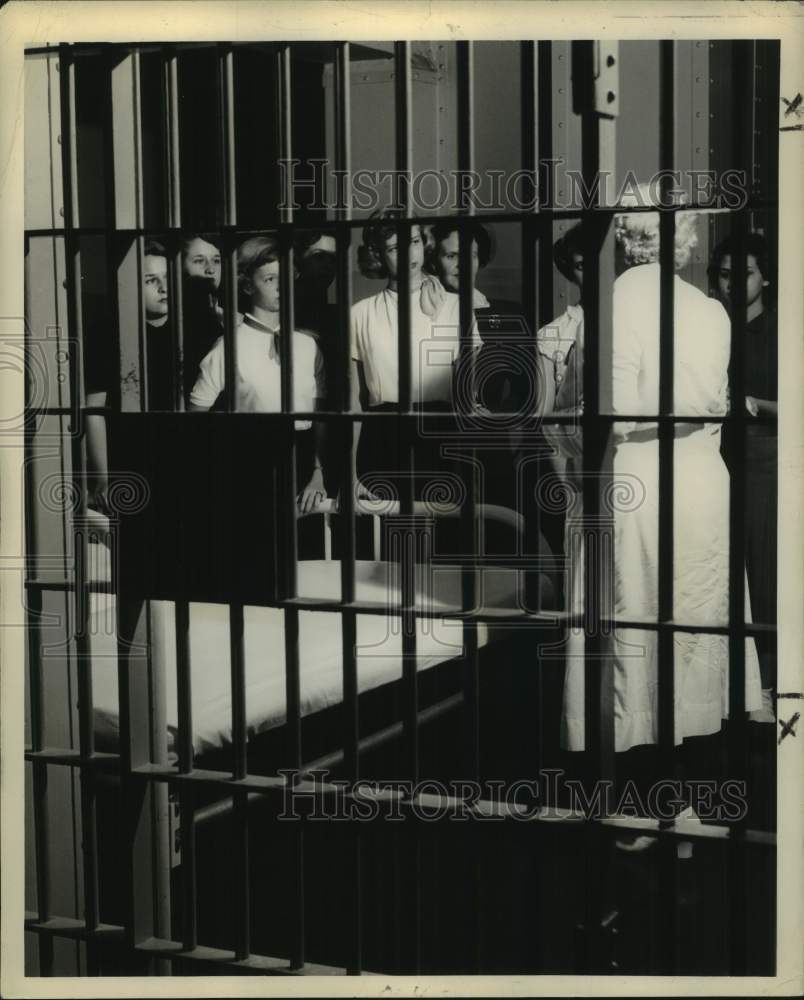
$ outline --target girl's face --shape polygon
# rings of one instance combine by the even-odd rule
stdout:
[[[165,257],[146,255],[143,262],[143,297],[147,320],[151,322],[167,317],[168,309],[167,262]]]
[[[262,265],[252,274],[251,287],[252,307],[275,313],[279,312],[280,304],[279,271],[279,261],[273,261]]]
[[[459,293],[459,272],[460,238],[457,230],[450,234],[439,244],[436,259],[438,274],[445,288],[450,292]],[[473,288],[479,267],[478,245],[476,240],[472,240],[471,249],[471,283]]]
[[[205,278],[213,283],[215,290],[219,289],[221,277],[221,258],[220,251],[213,245],[200,238],[195,238],[189,244],[183,256],[183,263],[184,273],[191,277]]]
[[[746,308],[749,308],[761,300],[762,291],[769,283],[763,276],[757,265],[756,256],[746,255]],[[731,301],[732,267],[731,255],[727,254],[722,258],[718,274],[718,287],[721,298],[728,305]]]
[[[421,279],[424,259],[424,244],[419,226],[412,226],[410,235],[409,252],[409,268],[411,280]],[[383,259],[390,278],[395,281],[398,277],[397,260],[398,254],[396,234],[392,234],[386,239],[383,255]]]

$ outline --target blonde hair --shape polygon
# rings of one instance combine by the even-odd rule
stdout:
[[[660,253],[660,228],[658,212],[615,215],[615,237],[622,248],[625,263],[629,267],[658,261]],[[674,266],[677,271],[689,262],[692,250],[698,243],[697,229],[697,213],[690,211],[676,212],[674,248]],[[647,185],[639,185],[636,195],[625,195],[619,203],[624,207],[633,205],[638,206],[655,204],[652,192]]]

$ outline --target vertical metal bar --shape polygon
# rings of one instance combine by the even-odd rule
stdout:
[[[533,341],[534,378],[539,378],[538,358],[535,339],[537,330],[552,319],[554,273],[552,247],[554,238],[553,213],[555,194],[550,166],[553,155],[553,66],[552,43],[546,40],[536,43],[533,86],[535,90],[529,102],[536,120],[536,149],[534,170],[539,171],[538,216],[523,249],[523,269],[527,278],[524,289],[525,316]],[[541,505],[528,503],[526,526],[526,549],[528,553],[539,552],[541,533]],[[527,607],[538,610],[542,607],[538,573],[531,573],[528,578]],[[541,441],[536,447],[538,456],[535,468],[538,473],[547,465],[547,452]],[[537,680],[537,696],[543,705],[543,672],[539,670]],[[543,750],[543,727],[539,725],[536,737],[541,761]],[[538,399],[543,393],[538,384],[535,388]],[[534,428],[528,428],[528,434],[536,433]]]
[[[670,622],[674,616],[674,456],[675,424],[660,420],[659,431],[658,589],[658,616],[660,622]],[[660,214],[660,347],[659,411],[662,416],[671,416],[674,409],[674,343],[675,213],[663,210]],[[664,779],[676,778],[677,760],[675,744],[675,668],[674,633],[670,627],[659,628],[657,639],[658,667],[658,738],[661,763],[660,775]],[[673,171],[675,163],[674,135],[675,129],[675,42],[660,40],[660,105],[659,114],[660,136],[659,161],[660,171]],[[672,841],[661,843],[660,878],[663,889],[659,917],[663,930],[661,937],[664,948],[665,974],[674,974],[678,960],[675,893],[675,860]],[[670,203],[671,177],[667,174],[661,177],[660,204]]]
[[[731,317],[732,329],[730,387],[732,438],[733,443],[730,500],[729,566],[729,775],[739,780],[747,777],[748,734],[745,707],[745,548],[746,432],[745,390],[746,282],[746,241],[750,228],[749,212],[745,208],[734,214],[734,248],[731,261]],[[742,833],[743,821],[732,830],[729,861],[730,899],[729,939],[731,964],[730,974],[743,975],[746,969],[748,899],[747,894],[747,860]],[[752,138],[750,131],[738,126],[753,103],[751,81],[752,43],[747,41],[731,42],[733,49],[733,112],[739,111],[740,117],[733,116],[733,165],[750,177]]]
[[[280,324],[279,349],[281,369],[281,391],[282,413],[291,414],[295,407],[293,388],[294,275],[294,261],[292,231],[287,227],[293,223],[292,192],[288,188],[290,181],[289,171],[285,171],[286,189],[279,194],[290,196],[280,202],[282,228],[280,232],[281,255],[280,264]],[[285,597],[295,596],[297,588],[297,527],[295,507],[296,491],[296,460],[295,421],[288,419],[283,425],[285,472],[286,486],[280,497],[281,523],[286,534],[287,550],[285,558]],[[280,159],[290,161],[292,154],[291,48],[289,44],[280,45],[277,55],[277,68],[279,103],[279,143]]]
[[[135,214],[137,229],[144,225],[144,191],[142,161],[142,123],[141,100],[142,89],[140,52],[135,49],[131,51],[133,135],[134,139],[134,171],[132,180],[134,193]],[[146,411],[151,409],[151,388],[148,376],[148,345],[144,301],[140,301],[137,312],[138,332],[138,350],[140,369],[140,409]],[[137,278],[136,294],[141,300],[142,277],[144,269],[144,238],[140,235],[134,242]]]
[[[355,424],[348,419],[340,425],[338,436],[341,446],[339,508],[339,534],[341,573],[341,601],[345,606],[355,601],[355,559],[356,555],[354,509],[355,487],[352,458]],[[359,693],[356,648],[356,613],[345,609],[341,614],[343,672],[344,733],[344,766],[347,780],[358,781],[360,773],[359,739],[360,735]],[[352,280],[349,257],[352,228],[342,224],[336,231],[338,329],[344,332],[340,340],[337,404],[339,412],[351,411],[351,387],[352,369],[350,328],[352,296]],[[349,895],[351,915],[351,947],[346,959],[347,974],[358,975],[362,972],[363,930],[362,907],[362,839],[359,824],[351,824],[346,833],[349,855],[347,862],[351,872]],[[336,107],[336,169],[351,177],[350,44],[344,42],[337,45],[335,69]],[[338,207],[339,219],[346,224],[352,217],[350,200],[346,198]],[[338,184],[339,198],[345,186]]]
[[[181,227],[180,143],[179,108],[178,54],[173,46],[163,46],[162,53],[165,110],[165,129],[168,158],[167,170],[169,223],[171,228],[177,229]]]
[[[404,708],[404,751],[409,770],[405,772],[415,782],[418,769],[418,680],[416,663],[415,568],[416,564],[415,527],[412,517],[416,468],[413,447],[415,432],[413,425],[403,416],[411,412],[412,398],[413,363],[422,364],[421,359],[411,357],[409,246],[412,234],[410,184],[404,181],[401,208],[407,222],[397,224],[398,392],[400,453],[400,531],[398,535],[401,578],[401,610]],[[410,42],[396,42],[394,46],[395,56],[395,119],[397,176],[405,179],[412,168],[412,96]]]
[[[234,146],[234,109],[233,54],[231,45],[218,45],[218,87],[220,110],[220,157],[223,188],[223,218],[225,227],[234,227],[236,223],[236,204]],[[234,412],[237,408],[237,324],[238,276],[236,250],[236,237],[230,229],[223,241],[227,282],[224,321],[225,399],[227,411]]]
[[[282,413],[291,414],[295,408],[293,389],[294,277],[292,190],[290,172],[284,171],[285,187],[280,193],[281,251],[280,276],[280,331],[281,387]],[[296,460],[295,421],[289,419],[282,424],[287,446],[284,450],[286,462],[286,486],[280,498],[281,522],[286,532],[288,548],[285,557],[285,597],[296,596],[297,582]],[[298,613],[293,609],[285,609],[285,634],[287,711],[293,766],[298,769],[301,765],[301,736],[298,645]],[[303,825],[301,820],[292,833],[291,853],[294,887],[290,965],[294,968],[302,968],[305,960],[304,851]],[[277,51],[277,92],[279,96],[279,158],[289,163],[292,156],[292,52],[289,44],[282,44]]]
[[[463,224],[459,231],[459,270],[460,364],[469,377],[460,380],[468,389],[468,398],[457,400],[457,405],[471,411],[476,402],[475,379],[473,290],[471,281],[472,231]],[[474,109],[474,51],[472,42],[462,41],[456,43],[458,128],[458,177],[471,175],[474,168],[475,142]],[[475,622],[465,620],[463,628],[464,654],[464,693],[466,777],[472,781],[479,778],[479,688],[477,627]],[[463,551],[462,588],[462,607],[465,612],[474,611],[477,603],[478,587],[476,562],[477,546],[475,452],[470,448],[462,453],[466,488],[464,504],[461,513],[461,534]],[[459,207],[461,215],[474,217],[475,204],[462,198]]]
[[[250,920],[249,895],[250,889],[248,847],[248,804],[246,790],[236,789],[233,795],[234,807],[233,815],[234,831],[233,851],[234,867],[235,947],[236,959],[245,959],[250,953]],[[247,776],[247,745],[244,640],[244,609],[242,603],[230,603],[230,660],[232,683],[232,727],[233,779],[238,782]]]
[[[339,342],[336,403],[340,413],[351,411],[352,373],[351,339],[348,333],[351,321],[352,279],[349,257],[351,238],[351,228],[348,224],[352,217],[351,202],[345,191],[346,186],[339,184],[337,188],[337,215],[341,224],[336,227],[336,247],[337,263],[336,288],[338,327],[342,332]],[[354,601],[354,574],[355,540],[352,470],[352,453],[355,427],[351,421],[344,421],[342,425],[343,451],[340,468],[340,495],[341,597],[343,603],[348,604]],[[336,169],[346,176],[351,176],[351,135],[350,42],[339,42],[336,48],[335,71]]]
[[[532,41],[522,41],[520,45],[520,96],[521,118],[521,143],[522,169],[535,179],[537,176],[538,164],[541,151],[539,142],[541,121],[537,114],[539,97],[538,74],[541,63],[541,52],[536,46],[543,44]],[[534,198],[534,207],[537,190],[534,182],[523,200],[527,205],[530,198]]]
[[[604,563],[599,560],[609,527],[601,525],[600,516],[606,513],[606,494],[611,481],[611,460],[605,458],[610,428],[596,419],[598,414],[612,412],[612,295],[614,279],[612,214],[603,211],[607,198],[601,185],[597,190],[597,207],[584,217],[588,251],[584,260],[585,335],[584,339],[583,440],[584,469],[596,475],[584,477],[583,501],[584,521],[590,528],[584,532],[585,577],[584,626],[586,641],[586,747],[601,778],[611,777],[614,765],[613,683],[608,645],[601,628],[601,618],[610,616],[611,608],[604,605],[604,599],[612,600],[608,587],[602,585],[606,566],[616,557],[611,547]],[[615,137],[614,120],[599,117],[595,110],[585,110],[582,116],[583,176],[587,190],[593,190],[598,178],[614,175]],[[592,43],[573,43],[573,74],[578,60],[592,60]]]
[[[286,700],[287,722],[289,742],[288,751],[289,766],[295,769],[300,769],[302,765],[301,720],[300,682],[299,671],[299,631],[298,610],[288,608],[285,613],[284,626],[286,678]]]
[[[169,291],[169,299],[171,311],[171,320],[170,325],[172,332],[175,381],[174,390],[174,407],[177,412],[183,412],[186,407],[185,378],[185,348],[183,302],[183,278],[182,251],[180,246],[174,254],[171,263],[171,277]]]
[[[235,140],[234,85],[234,54],[230,42],[218,45],[221,109],[221,159],[224,194],[224,225],[233,226],[237,225],[236,202]]]
[[[403,747],[406,777],[415,783],[418,779],[419,763],[418,728],[418,676],[416,656],[416,541],[419,529],[413,516],[414,478],[418,471],[415,453],[416,428],[405,415],[411,413],[411,404],[424,410],[428,405],[420,398],[414,399],[412,366],[424,364],[422,357],[413,358],[411,350],[411,299],[409,253],[412,234],[412,208],[410,174],[413,167],[411,49],[410,42],[396,42],[394,46],[395,58],[395,119],[397,176],[402,180],[401,206],[406,222],[397,225],[398,390],[400,457],[400,527],[398,537],[401,578],[401,612],[403,679]],[[418,971],[420,956],[418,842],[415,841],[412,855],[397,841],[397,849],[403,851],[398,860],[398,873],[408,881],[405,896],[408,918],[411,964]]]
[[[232,234],[226,234],[222,239],[223,264],[224,270],[223,276],[225,287],[224,316],[224,401],[227,412],[235,412],[237,408],[237,340],[236,333],[238,322],[237,306],[238,292],[238,274],[237,251]]]
[[[155,901],[152,847],[153,837],[151,804],[147,795],[148,781],[133,772],[137,768],[148,763],[150,754],[147,721],[149,709],[147,686],[143,683],[147,674],[147,658],[141,654],[148,644],[147,612],[145,602],[129,598],[121,590],[117,601],[118,673],[120,712],[120,739],[124,856],[124,889],[127,943],[132,948],[145,939],[155,936]]]
[[[456,401],[456,407],[471,412],[476,405],[475,350],[476,327],[473,308],[472,257],[473,233],[469,221],[459,225],[459,364],[462,368],[460,382],[465,388],[465,395]],[[463,625],[463,738],[464,776],[470,781],[480,781],[480,708],[477,622],[465,619]],[[476,506],[478,501],[475,448],[461,449],[465,497],[460,516],[460,528],[462,564],[461,581],[462,607],[465,613],[472,613],[478,604],[477,531]],[[475,163],[474,43],[460,40],[456,45],[457,108],[458,119],[457,156],[458,178],[471,178]],[[474,970],[480,950],[480,868],[468,858],[465,899],[470,918],[466,924],[467,956]],[[464,198],[468,186],[461,184],[459,214],[470,220],[475,214],[474,200]]]
[[[607,451],[610,427],[597,416],[612,413],[612,296],[614,280],[613,226],[611,213],[603,211],[609,201],[605,179],[614,175],[616,134],[613,120],[600,115],[583,84],[593,77],[597,42],[572,42],[573,85],[582,118],[582,176],[587,190],[596,192],[583,220],[585,238],[584,267],[584,364],[583,387],[583,516],[585,675],[585,755],[592,779],[612,780],[614,776],[614,711],[613,666],[609,639],[601,627],[601,618],[611,618],[613,601],[609,582],[613,577],[614,548],[613,519],[605,504],[611,484],[611,458]],[[602,964],[600,926],[610,900],[611,842],[593,825],[589,831],[589,871],[590,971],[599,971]],[[602,807],[605,814],[611,810],[610,786],[603,785]]]
[[[188,601],[182,596],[175,604],[178,730],[177,745],[179,774],[192,773],[194,761],[192,718],[192,699],[190,645],[190,618]],[[185,948],[192,949],[197,943],[196,906],[195,836],[194,821],[194,797],[192,783],[182,781],[179,785],[179,799],[181,830],[182,908],[183,943]]]
[[[231,693],[233,764],[233,777],[235,781],[245,778],[247,771],[246,697],[244,643],[244,608],[240,602],[231,602],[229,609],[231,686]]]
[[[412,168],[412,127],[411,58],[409,42],[396,42],[394,46],[395,54],[395,148],[397,177],[405,179],[403,186],[401,209],[406,219],[410,219],[412,211],[411,196],[411,186],[406,179]],[[412,383],[410,334],[409,248],[411,227],[409,223],[397,225],[398,348],[399,352],[398,385],[399,412],[410,413]],[[400,498],[403,515],[409,515],[410,511],[405,509],[406,499],[405,490]],[[407,441],[406,433],[401,436]]]
[[[341,573],[341,602],[346,605],[355,602],[355,550],[354,489],[352,459],[354,424],[344,420],[338,436],[341,443],[339,526]],[[343,672],[344,733],[344,761],[347,779],[355,782],[359,777],[359,696],[356,650],[356,614],[345,609],[341,614]],[[341,42],[336,45],[335,71],[336,168],[344,176],[351,176],[350,43]],[[362,966],[361,857],[359,827],[355,825],[355,832],[351,834],[352,862],[351,900],[352,908],[352,953],[347,960],[348,973],[359,974]],[[337,227],[337,295],[338,327],[342,332],[350,329],[352,289],[349,256],[351,230],[346,224]],[[351,366],[350,336],[342,335],[340,342],[337,404],[339,412],[348,412],[351,408]],[[351,202],[346,195],[344,185],[338,185],[337,216],[343,224],[352,219]]]
[[[125,575],[118,582],[117,606],[121,765],[125,836],[130,860],[130,880],[125,891],[128,911],[127,930],[132,945],[148,937],[169,935],[170,904],[168,844],[168,789],[150,784],[131,770],[150,761],[166,762],[166,745],[164,664],[159,656],[150,657],[148,606],[125,592]],[[143,214],[140,55],[136,48],[117,66],[112,65],[111,115],[113,124],[115,227],[142,230]],[[131,381],[129,367],[139,376],[139,392],[121,391],[121,408],[139,410],[148,406],[144,303],[141,296],[143,237],[138,235],[130,244],[118,270],[121,371],[124,377],[121,390]],[[133,334],[135,320],[139,351],[132,352],[124,329]],[[143,429],[143,442],[147,447],[149,422]]]
[[[75,646],[78,676],[79,741],[82,758],[89,758],[94,750],[94,733],[92,723],[92,680],[89,635],[89,604],[86,517],[86,496],[84,488],[83,421],[84,392],[83,377],[83,337],[80,294],[81,271],[80,262],[80,244],[74,229],[80,224],[78,216],[76,112],[75,107],[75,66],[70,48],[64,44],[59,50],[62,151],[62,179],[64,203],[65,261],[67,290],[70,367],[71,449],[72,476],[78,500],[73,520],[73,549],[75,561],[73,600]],[[95,930],[99,923],[98,856],[96,815],[96,792],[92,770],[82,763],[80,768],[84,914],[87,930]],[[97,956],[92,942],[87,940],[87,957],[90,973],[96,969]]]
[[[33,761],[32,767],[33,801],[38,917],[42,923],[50,918],[50,862],[48,848],[49,822],[47,794],[47,764]],[[46,746],[44,723],[44,699],[41,642],[42,592],[40,588],[34,588],[28,591],[28,647],[30,686],[31,743],[33,752],[41,751]],[[26,480],[30,479],[31,474],[29,465],[26,469]]]
[[[286,608],[284,620],[286,687],[286,705],[288,740],[288,766],[296,772],[302,769],[302,745],[299,655],[299,629],[298,610]],[[304,964],[304,908],[303,901],[304,889],[303,828],[304,819],[300,819],[291,830],[290,861],[295,876],[295,895],[291,903],[290,921],[294,931],[291,940],[290,965],[294,968],[302,968]]]
[[[539,233],[538,320],[534,317],[533,336],[539,328],[549,322],[553,317],[554,272],[552,260],[553,222],[551,211],[555,203],[555,193],[552,172],[548,173],[553,157],[553,42],[539,41],[537,52],[536,110],[537,116],[538,148],[537,168],[544,171],[544,182],[539,191],[540,222],[544,219],[544,226]]]
[[[536,178],[540,151],[540,136],[541,116],[536,114],[539,107],[540,84],[537,77],[543,59],[535,41],[520,42],[521,80],[522,169]],[[535,351],[535,335],[537,328],[537,230],[530,215],[524,218],[520,227],[522,264],[521,298],[523,315],[532,336]],[[540,509],[536,506],[528,510],[525,536],[522,540],[527,554],[538,552]],[[539,612],[541,605],[538,571],[525,574],[525,601],[528,608]],[[517,486],[517,504],[522,505],[527,494],[533,495],[520,478],[527,466],[519,467],[516,463],[514,469]],[[516,445],[528,436],[528,429],[523,428],[517,441],[512,441],[515,463],[521,456],[521,449]],[[539,240],[538,260],[544,256],[544,241]],[[542,728],[541,724],[536,728],[536,739],[541,743]],[[534,184],[531,193],[535,201],[537,189]],[[541,226],[539,232],[543,236],[545,226]]]
[[[161,53],[162,63],[164,106],[165,113],[164,126],[167,154],[167,185],[169,226],[177,231],[181,226],[180,145],[179,116],[178,55],[172,47],[164,46]],[[176,379],[174,387],[174,409],[180,412],[185,410],[184,339],[182,271],[181,251],[178,247],[173,257],[169,296],[171,307],[171,327],[173,339],[174,370]]]

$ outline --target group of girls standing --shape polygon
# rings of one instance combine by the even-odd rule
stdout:
[[[461,338],[458,227],[446,221],[431,231],[414,222],[400,228],[401,215],[387,211],[368,221],[357,254],[362,275],[384,281],[384,289],[352,305],[349,339],[353,409],[377,414],[399,406],[399,237],[406,231],[412,409],[447,414],[455,410],[455,374],[464,343],[477,359],[486,333],[519,306],[494,307],[473,284],[489,255],[486,230],[469,228],[473,316],[468,337]],[[706,419],[674,425],[673,619],[695,625],[729,621],[729,461],[733,461],[733,443],[720,432],[729,406],[730,308],[735,244],[727,240],[716,249],[709,270],[722,301],[709,297],[678,275],[674,279],[674,414]],[[775,624],[776,528],[776,429],[777,359],[775,314],[765,304],[770,275],[764,238],[753,234],[741,251],[747,262],[745,351],[747,431],[746,544],[748,615]],[[555,244],[555,264],[580,290],[580,301],[537,333],[536,341],[537,415],[572,498],[567,514],[564,556],[570,565],[568,608],[583,611],[583,518],[579,481],[579,436],[564,424],[551,425],[550,413],[582,412],[583,306],[583,246],[577,226]],[[623,213],[614,220],[620,272],[613,286],[612,368],[614,414],[655,416],[659,408],[660,285],[658,213]],[[610,446],[614,482],[625,484],[635,502],[612,508],[615,560],[611,572],[615,616],[633,621],[658,614],[659,435],[656,423],[625,420],[613,424]],[[238,249],[237,410],[255,412],[280,410],[279,245],[272,236],[248,238]],[[304,413],[331,407],[338,350],[337,315],[326,296],[335,274],[335,239],[325,231],[307,233],[296,248],[293,406]],[[183,243],[185,360],[183,387],[190,410],[216,407],[226,384],[220,301],[221,255],[214,242],[194,235]],[[683,631],[674,633],[676,741],[717,733],[728,714],[729,645],[727,636]],[[619,751],[658,742],[658,633],[631,627],[613,631],[615,745]],[[147,327],[151,408],[172,408],[172,358],[163,332],[167,319],[167,253],[156,243],[145,248],[143,290]],[[409,468],[395,423],[369,419],[357,428],[354,473],[360,494],[398,492]],[[326,422],[307,418],[294,424],[306,465],[298,469],[299,508],[306,513],[338,490],[338,477],[327,468]],[[756,720],[773,721],[775,642],[747,639],[745,649],[745,705]],[[581,630],[569,630],[563,712],[563,744],[570,750],[584,747],[584,637]],[[426,475],[448,470],[439,434],[421,425],[406,442],[414,450],[415,492],[426,490]],[[695,213],[680,212],[675,223],[675,268],[684,268],[697,241]],[[509,392],[504,410],[520,405]]]

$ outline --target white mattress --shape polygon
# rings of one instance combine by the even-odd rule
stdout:
[[[193,743],[197,754],[232,741],[228,605],[192,604],[190,610],[190,652],[192,680]],[[283,724],[286,717],[284,637],[284,611],[275,608],[247,607],[244,613],[247,724],[249,736]],[[299,611],[299,661],[302,716],[343,701],[341,615],[333,612]],[[114,595],[92,594],[93,697],[98,744],[117,743],[119,722],[116,637],[108,624],[114,621]],[[402,677],[402,644],[398,618],[381,614],[357,615],[357,666],[359,691],[363,692]],[[168,742],[171,746],[177,727],[174,605],[168,601],[151,603],[151,655],[164,672]],[[416,655],[419,671],[463,654],[462,623],[446,618],[417,619]],[[428,607],[438,611],[455,611],[460,607],[461,575],[458,567],[436,567],[428,580],[419,566],[417,576],[417,608]],[[358,561],[355,567],[357,602],[399,602],[398,566],[381,562]],[[298,563],[298,593],[302,598],[340,599],[340,562],[311,560]],[[486,609],[516,609],[520,573],[510,568],[483,572],[481,594]],[[490,640],[489,627],[478,625],[478,644],[485,645]]]

